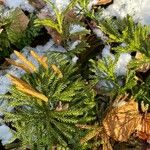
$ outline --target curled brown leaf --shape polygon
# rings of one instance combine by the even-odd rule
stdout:
[[[141,116],[140,115],[138,111],[138,103],[137,103],[133,100],[129,102],[120,107],[116,107],[111,110],[106,116],[103,122],[103,124],[106,134],[112,138],[117,141],[122,141],[120,142],[127,141],[133,132],[135,132],[135,129],[138,125],[140,121]]]

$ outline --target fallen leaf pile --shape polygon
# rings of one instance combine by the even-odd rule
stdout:
[[[103,124],[106,134],[113,139],[117,141],[123,142],[128,140],[133,133],[136,133],[137,137],[144,140],[150,140],[150,113],[147,113],[147,110],[143,110],[146,112],[140,113],[138,109],[138,104],[139,103],[135,102],[134,98],[131,98],[129,102],[128,102],[122,106],[118,107],[114,107],[106,116],[103,122]]]
[[[144,105],[143,101],[141,104],[142,114],[139,110],[139,108],[138,104],[133,97],[129,98],[128,99],[128,95],[124,95],[126,96],[118,96],[115,100],[114,102],[116,103],[118,102],[118,105],[110,106],[110,108],[103,121],[101,126],[95,125],[96,126],[82,125],[77,125],[78,128],[84,129],[88,129],[89,131],[86,136],[81,139],[80,142],[82,144],[94,138],[100,137],[100,139],[102,139],[103,150],[111,150],[113,149],[110,142],[110,138],[116,141],[121,142],[127,142],[131,136],[132,135],[136,135],[132,137],[137,137],[142,140],[146,141],[146,142],[150,140],[150,113],[147,112],[148,110],[149,105]],[[123,105],[119,104],[122,100],[124,101]]]

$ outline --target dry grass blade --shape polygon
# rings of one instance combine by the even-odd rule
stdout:
[[[16,86],[17,89],[32,96],[40,99],[46,102],[48,101],[48,98],[44,95],[34,90],[35,89],[21,88]]]
[[[10,74],[7,75],[10,80],[11,80],[14,85],[21,88],[25,87],[29,89],[32,87],[24,81]]]
[[[16,77],[12,75],[8,75],[9,78],[16,87],[17,89],[25,93],[37,98],[42,100],[46,102],[48,101],[48,98],[44,95],[41,93],[40,93],[32,88],[31,86],[24,81],[20,79],[19,79]]]
[[[96,126],[88,125],[77,124],[76,126],[81,129],[94,129],[95,127]]]
[[[0,30],[0,35],[2,33],[3,29],[1,27]]]
[[[6,58],[7,62],[10,64],[21,68],[28,73],[32,73],[32,71],[25,65],[14,61],[10,59]]]
[[[30,52],[33,57],[46,69],[48,69],[48,65],[46,61],[47,61],[47,58],[45,57],[41,57],[35,52],[31,50]]]
[[[19,59],[23,62],[30,68],[32,68],[30,69],[34,71],[32,72],[36,71],[36,67],[29,61],[26,59],[24,55],[17,51],[14,51],[14,52]]]
[[[63,78],[63,75],[59,68],[54,64],[51,65],[51,66],[53,70],[58,76],[59,78]]]
[[[103,150],[113,150],[111,143],[110,145],[109,137],[104,133],[102,134],[103,146]]]

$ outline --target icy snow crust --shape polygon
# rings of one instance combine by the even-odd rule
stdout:
[[[150,0],[114,0],[114,3],[110,5],[107,9],[104,10],[104,12],[103,16],[107,17],[110,16],[115,16],[123,18],[124,17],[128,14],[129,14],[134,17],[135,21],[140,21],[144,24],[150,24],[150,12],[149,14],[150,6]],[[40,45],[35,48],[27,47],[25,47],[22,51],[24,55],[36,65],[38,66],[38,64],[29,54],[29,50],[33,50],[37,52],[39,55],[43,55],[49,51],[60,51],[62,52],[66,50],[63,47],[59,46],[57,47],[54,42],[54,41],[50,39],[48,43],[46,45],[42,46]],[[8,73],[12,74],[18,77],[21,77],[25,72],[19,68],[18,68],[14,66],[10,66],[10,68],[6,70],[5,69],[5,73],[0,73],[0,94],[4,94],[8,92],[11,83],[10,82],[6,75]],[[22,9],[33,13],[34,9],[29,3],[28,0],[5,0],[4,4],[7,8],[14,9],[18,7]],[[125,75],[127,70],[127,65],[131,59],[131,55],[126,53],[122,53],[124,54],[121,54],[116,65],[115,72],[117,76],[121,75]],[[6,144],[9,143],[9,140],[12,136],[9,127],[2,123],[2,120],[0,120],[0,140],[2,140],[2,144]],[[56,5],[59,11],[62,12],[66,7],[69,4],[70,0],[52,0]],[[110,50],[110,46],[106,45],[104,49],[103,48],[102,56],[105,57],[109,56],[113,59],[115,59],[113,54],[111,54]],[[73,33],[83,30],[84,30],[84,28],[78,25],[76,25],[71,27],[70,31]],[[95,29],[94,32],[99,37],[104,38],[103,41],[107,40],[106,39],[103,34],[99,29]],[[12,110],[12,108],[7,108],[7,102],[0,101],[0,106],[5,108],[8,112]],[[70,45],[71,50],[72,49],[81,41],[76,41]],[[95,4],[97,0],[92,0],[93,2],[89,4],[88,9],[91,9],[93,4]],[[13,59],[17,61],[19,61],[13,53],[10,58]],[[106,85],[105,81],[101,81],[100,86],[104,86]],[[49,11],[51,7],[45,7],[45,11]],[[78,58],[74,57],[72,62],[76,62]],[[4,114],[0,113],[0,116]],[[112,86],[111,84],[110,87]]]

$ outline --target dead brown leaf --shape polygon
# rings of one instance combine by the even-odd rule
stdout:
[[[118,96],[113,102],[114,103],[107,109],[107,113],[102,123],[102,125],[98,126],[80,125],[76,126],[82,129],[87,129],[91,130],[86,136],[81,139],[81,143],[87,142],[88,141],[93,138],[99,137],[102,139],[103,143],[103,150],[112,150],[112,147],[110,143],[110,138],[111,138],[116,141],[123,142],[127,142],[131,136],[131,135],[136,133],[136,137],[146,141],[150,140],[150,113],[147,113],[148,109],[148,104],[144,105],[143,101],[141,104],[142,114],[140,113],[138,108],[138,104],[132,96],[130,99],[128,94]],[[126,103],[124,103],[120,105],[121,104],[119,103],[123,101]],[[114,105],[113,105],[115,102],[116,104]],[[116,105],[118,103],[119,105]]]
[[[143,114],[142,118],[137,128],[137,135],[140,139],[148,141],[149,139],[150,141],[150,113],[147,114],[146,112],[145,114]]]
[[[103,125],[107,135],[117,141],[124,142],[122,141],[127,141],[133,132],[135,132],[135,128],[137,127],[141,117],[139,114],[138,109],[138,103],[132,100],[133,101],[131,101],[127,103],[122,106],[113,108],[106,116],[103,122]]]
[[[62,41],[62,38],[60,34],[55,30],[49,27],[45,27],[47,30],[48,34],[50,34],[53,40],[56,44],[61,45]]]
[[[29,3],[35,8],[39,9],[43,8],[46,4],[43,0],[29,0]]]
[[[139,111],[138,108],[138,104],[139,103],[135,102],[134,98],[130,98],[131,100],[127,102],[120,106],[120,105],[114,105],[115,107],[111,109],[109,113],[106,116],[103,122],[103,126],[107,135],[116,141],[125,142],[130,138],[131,134],[136,133],[136,136],[141,139],[144,140],[150,140],[150,113],[147,113],[149,105],[147,103],[145,106],[143,102],[141,102],[142,115]],[[119,104],[121,99],[124,101],[126,100],[128,95],[127,95],[123,97],[119,96],[115,101],[116,102]],[[120,101],[117,101],[118,100]]]
[[[109,139],[108,135],[105,134],[107,133],[103,133],[102,135],[103,145],[103,150],[113,150],[112,146]]]
[[[16,9],[14,13],[15,13],[15,17],[13,21],[10,26],[10,29],[14,32],[20,32],[24,31],[27,27],[29,22],[29,18],[26,16],[22,10],[18,8],[19,9]]]
[[[4,0],[0,0],[0,5],[3,5],[4,4]]]

